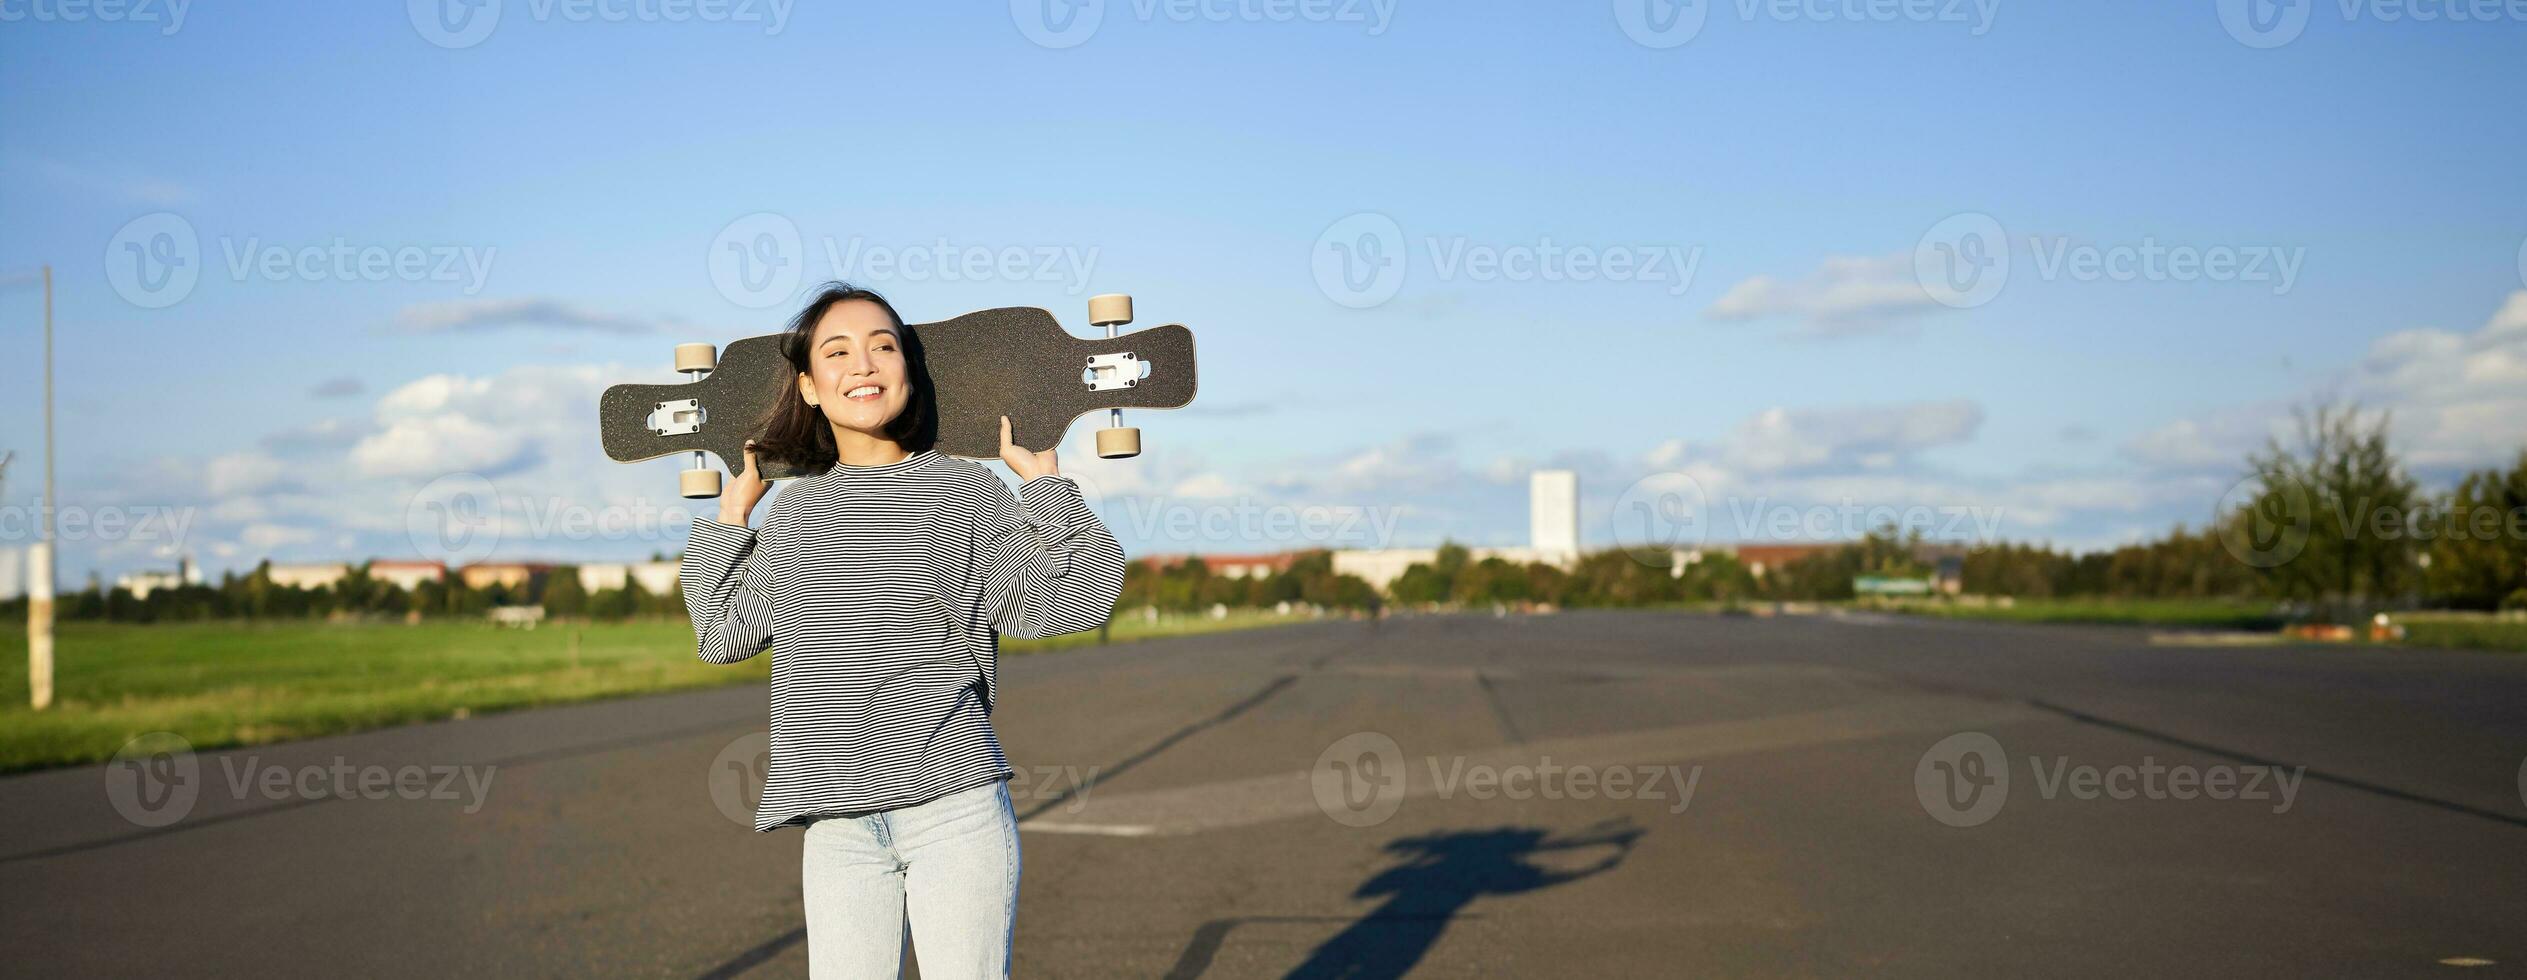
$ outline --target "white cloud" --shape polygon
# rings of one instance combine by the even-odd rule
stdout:
[[[1982,409],[1972,401],[1957,400],[1888,406],[1830,409],[1771,408],[1740,424],[1725,449],[1725,460],[1737,468],[1766,473],[1822,468],[1892,469],[1921,451],[1969,441],[1985,419]],[[1683,449],[1661,445],[1652,455],[1678,457]]]
[[[1722,321],[1739,321],[1780,316],[1798,317],[1807,323],[1801,332],[1819,336],[1852,334],[1877,327],[1894,318],[1945,309],[1916,279],[1910,252],[1887,256],[1830,256],[1815,270],[1795,280],[1760,274],[1736,283],[1705,311],[1706,318]]]
[[[632,335],[656,333],[673,323],[591,311],[552,298],[528,297],[522,298],[472,299],[429,302],[406,307],[396,315],[396,327],[400,332],[422,334],[524,328],[548,328]]]
[[[2527,443],[2527,291],[2513,292],[2484,325],[2469,334],[2437,329],[2407,329],[2378,339],[2353,373],[2349,392],[2366,405],[2394,411],[2395,435],[2409,465],[2427,468],[2467,468],[2508,463]]]
[[[204,469],[203,487],[210,493],[216,495],[231,495],[249,493],[269,488],[281,482],[287,474],[285,466],[268,455],[250,451],[223,455],[211,460]]]

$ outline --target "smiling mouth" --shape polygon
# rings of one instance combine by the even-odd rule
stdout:
[[[866,401],[871,401],[881,397],[883,391],[882,387],[871,385],[862,385],[848,391],[843,395],[847,400]]]

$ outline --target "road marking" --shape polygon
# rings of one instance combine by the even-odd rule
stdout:
[[[2474,957],[2449,957],[2437,961],[2441,965],[2457,967],[2476,967],[2494,965],[2496,961]]]
[[[1150,836],[1159,833],[1159,828],[1146,825],[1100,824],[1069,824],[1049,822],[1039,818],[1020,823],[1020,830],[1052,833],[1123,837],[1135,837]]]

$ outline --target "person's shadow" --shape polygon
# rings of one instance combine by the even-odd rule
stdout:
[[[1609,870],[1623,860],[1642,831],[1625,821],[1607,821],[1568,835],[1553,836],[1538,828],[1501,828],[1433,834],[1395,840],[1385,847],[1404,862],[1370,878],[1353,893],[1354,899],[1388,896],[1384,903],[1317,947],[1306,960],[1286,976],[1293,978],[1400,978],[1425,956],[1459,912],[1477,897],[1519,894],[1565,883]],[[1528,862],[1531,855],[1604,850],[1595,861],[1562,870]]]

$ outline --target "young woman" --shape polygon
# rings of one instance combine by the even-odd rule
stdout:
[[[727,482],[717,521],[696,521],[680,568],[701,658],[718,664],[742,661],[777,643],[770,681],[770,760],[755,828],[804,825],[803,886],[812,976],[897,976],[907,916],[924,977],[955,978],[1007,975],[1020,867],[1019,837],[1006,781],[1012,774],[988,718],[996,703],[997,633],[1034,638],[1103,626],[1120,594],[1125,561],[1113,536],[1087,508],[1075,483],[1058,475],[1056,454],[1015,447],[1003,418],[1001,458],[1024,482],[1016,492],[983,465],[932,451],[936,414],[915,335],[878,294],[836,283],[823,289],[790,323],[785,347],[797,384],[747,454],[746,473]],[[766,491],[757,460],[789,462],[812,474],[786,483],[759,530],[748,530],[749,515]]]

